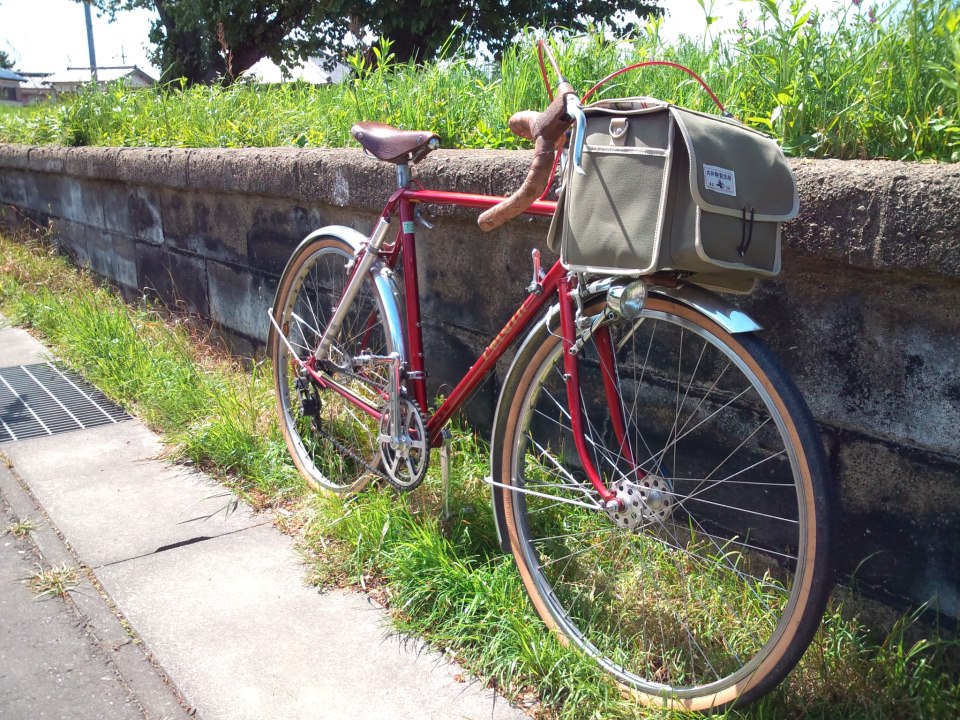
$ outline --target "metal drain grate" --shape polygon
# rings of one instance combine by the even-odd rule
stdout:
[[[84,382],[75,375],[50,363],[0,368],[0,442],[14,441],[68,432],[130,419],[128,414],[105,397],[100,391]]]

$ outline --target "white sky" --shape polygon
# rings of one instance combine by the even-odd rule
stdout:
[[[56,72],[71,66],[89,66],[83,6],[73,0],[0,0],[0,48],[14,60],[15,69],[26,72]],[[153,13],[145,10],[118,13],[115,22],[109,23],[105,17],[98,17],[95,9],[92,14],[97,65],[136,64],[157,77],[157,68],[151,68],[146,58],[147,35]],[[703,27],[703,12],[695,0],[664,0],[664,6],[670,11],[661,34],[670,37],[683,33],[699,37]],[[713,30],[730,27],[735,24],[740,10],[755,7],[757,3],[741,0],[717,0],[712,14],[723,19]],[[837,5],[843,0],[809,0],[810,4],[827,9]]]
[[[54,72],[64,70],[68,67],[89,66],[84,9],[80,3],[69,0],[0,0],[0,48],[13,59],[15,69],[25,72]],[[150,68],[145,49],[152,13],[142,10],[118,13],[115,23],[109,23],[105,17],[98,17],[95,8],[92,13],[96,57],[98,66],[127,64],[140,66],[156,77],[157,72]]]

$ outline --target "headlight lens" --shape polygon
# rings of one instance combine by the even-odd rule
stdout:
[[[607,305],[614,313],[628,319],[634,319],[638,318],[644,306],[647,295],[647,285],[642,281],[638,280],[623,286],[613,286],[607,293]]]

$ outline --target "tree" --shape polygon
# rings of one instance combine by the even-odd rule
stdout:
[[[621,29],[628,24],[632,14],[641,17],[662,13],[655,0],[490,0],[400,0],[396,4],[375,0],[355,0],[347,3],[348,12],[356,25],[369,27],[376,35],[392,40],[391,50],[400,61],[429,59],[440,49],[453,31],[457,30],[466,50],[478,50],[482,43],[497,58],[514,39],[519,28],[526,26],[547,28],[560,27],[576,30],[585,30],[598,21]]]
[[[0,50],[0,69],[4,69],[13,70],[14,66],[14,62],[9,56],[7,52]]]
[[[92,0],[92,4],[112,19],[118,11],[144,8],[158,13],[148,38],[154,47],[150,58],[168,79],[183,77],[190,83],[209,83],[221,76],[230,81],[265,56],[278,63],[290,63],[321,51],[330,25],[339,24],[346,32],[346,20],[340,20],[342,0]]]
[[[433,56],[454,30],[459,30],[467,49],[476,49],[482,42],[496,55],[512,41],[518,27],[527,25],[579,27],[596,20],[620,23],[631,10],[641,16],[660,11],[655,0],[509,0],[338,0],[91,0],[94,6],[112,18],[117,11],[144,8],[155,10],[159,18],[153,23],[149,39],[155,46],[151,60],[161,68],[165,78],[185,77],[189,82],[213,82],[218,76],[231,80],[265,56],[282,65],[315,55],[337,58],[343,54],[346,35],[363,36],[366,31],[392,40],[392,50],[399,61],[426,60]]]

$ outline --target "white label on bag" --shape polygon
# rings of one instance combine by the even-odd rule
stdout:
[[[723,194],[731,196],[736,196],[736,184],[735,173],[731,170],[715,166],[704,164],[703,167],[705,188]]]

